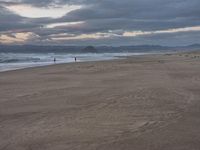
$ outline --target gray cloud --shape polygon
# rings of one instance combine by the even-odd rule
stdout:
[[[15,31],[24,30],[28,30],[26,29],[32,30],[34,28],[39,27],[43,24],[38,23],[34,23],[31,19],[22,17],[16,14],[15,14],[4,7],[0,6],[0,32]]]
[[[94,34],[99,32],[108,33],[111,31],[119,35],[123,35],[123,31],[150,31],[163,30],[196,26],[200,26],[200,0],[122,0],[51,0],[9,0],[11,1],[1,0],[0,3],[0,34],[14,32],[32,32],[41,37],[36,42],[51,40],[49,36],[56,34],[73,34],[74,36],[78,36],[82,34]],[[153,43],[158,44],[182,44],[194,42],[200,42],[196,37],[199,37],[197,32],[195,33],[190,31],[182,33],[168,33],[156,35],[146,35],[135,37],[120,37],[101,39],[69,40],[74,44],[81,44],[86,42],[89,44],[98,44],[105,43],[113,45],[118,43],[122,44],[149,44]],[[64,4],[82,5],[82,8],[73,11],[60,18],[38,18],[34,19],[22,17],[8,10],[3,6],[8,5],[12,5],[14,4],[28,4],[37,7],[58,7]],[[81,21],[85,22],[79,26],[61,26],[54,28],[45,28],[46,25],[55,23],[70,22],[79,22]],[[61,44],[66,44],[65,40],[53,42]]]

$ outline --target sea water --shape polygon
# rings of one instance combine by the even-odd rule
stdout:
[[[78,53],[74,54],[70,53],[0,53],[0,72],[4,71],[20,69],[25,68],[50,65],[54,64],[54,59],[55,57],[56,61],[57,64],[62,63],[69,63],[74,62],[74,58],[76,57],[77,58],[77,62],[92,61],[109,60],[128,56],[137,55],[144,55],[148,53],[126,53],[122,52],[124,53]]]

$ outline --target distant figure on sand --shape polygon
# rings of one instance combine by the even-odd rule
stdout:
[[[56,58],[54,58],[54,64],[56,62]]]
[[[76,59],[78,58],[74,57],[75,62],[78,60]]]

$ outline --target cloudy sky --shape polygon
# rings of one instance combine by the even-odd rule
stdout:
[[[149,44],[172,45],[187,45],[195,43],[200,43],[200,0],[0,0],[0,44],[25,44],[48,45],[132,45]]]

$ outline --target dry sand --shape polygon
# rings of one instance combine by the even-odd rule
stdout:
[[[66,64],[25,69],[0,73],[0,150],[200,150],[200,58],[193,56],[199,53],[189,54],[157,55],[139,56],[126,59],[101,62],[93,62]]]

